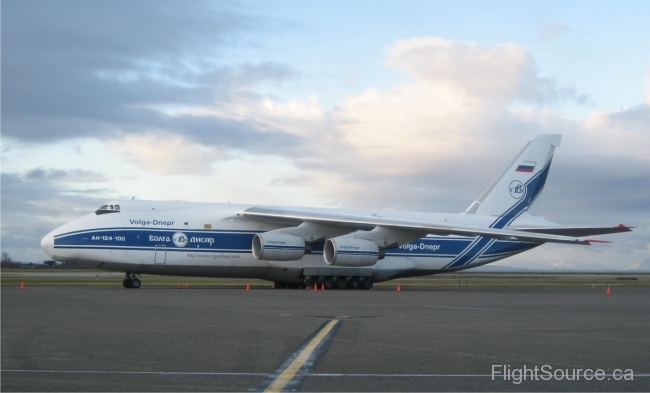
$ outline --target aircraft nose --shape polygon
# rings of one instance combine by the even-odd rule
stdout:
[[[49,232],[41,241],[41,246],[42,248],[49,257],[52,258],[54,250],[54,236],[52,232]]]

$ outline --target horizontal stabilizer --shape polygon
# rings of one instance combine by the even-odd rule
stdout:
[[[554,227],[513,227],[507,228],[513,230],[520,231],[544,234],[577,237],[592,236],[625,232],[629,232],[634,227],[628,227],[622,224],[614,227],[570,227],[566,226]]]

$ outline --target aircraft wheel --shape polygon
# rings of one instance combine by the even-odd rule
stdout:
[[[134,289],[140,288],[141,284],[141,281],[139,279],[135,278],[134,277],[131,281],[131,288],[136,288]]]
[[[126,277],[123,281],[123,284],[124,288],[129,288],[128,278],[127,280]]]
[[[337,288],[340,289],[345,289],[347,286],[347,284],[345,280],[343,279],[341,279],[337,281]]]
[[[308,282],[308,288],[309,286],[312,290],[317,284],[318,286],[318,280],[315,278],[311,278]]]
[[[334,282],[330,279],[329,278],[325,280],[324,284],[326,289],[333,289],[334,287]]]
[[[362,288],[368,290],[372,289],[373,285],[372,279],[368,278],[362,282]]]
[[[361,285],[360,281],[356,277],[348,282],[348,287],[351,289],[359,289]]]

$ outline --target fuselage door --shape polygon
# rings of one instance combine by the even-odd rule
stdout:
[[[154,251],[154,264],[165,264],[166,260],[166,246],[164,245],[156,245]]]

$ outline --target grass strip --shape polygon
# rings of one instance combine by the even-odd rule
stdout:
[[[394,288],[399,285],[403,288],[421,289],[436,288],[507,288],[530,287],[603,287],[608,285],[614,287],[650,287],[650,274],[627,275],[607,274],[523,274],[467,273],[461,274],[455,273],[394,280],[375,284],[377,289]],[[1,286],[20,286],[22,282],[27,286],[121,286],[124,276],[118,273],[109,273],[98,270],[49,270],[3,269],[0,281]],[[212,287],[245,288],[248,283],[253,288],[271,288],[273,284],[268,281],[253,279],[242,279],[143,275],[139,277],[145,287]]]

